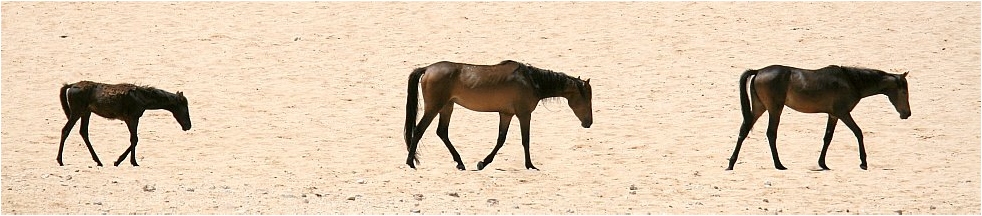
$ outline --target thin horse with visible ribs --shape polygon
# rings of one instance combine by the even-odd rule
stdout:
[[[828,118],[823,147],[818,162],[822,170],[829,170],[824,160],[832,138],[835,126],[840,119],[856,135],[859,151],[860,169],[867,170],[866,154],[862,132],[853,119],[850,113],[863,97],[882,94],[887,96],[902,119],[907,119],[911,114],[908,98],[908,84],[906,79],[907,73],[899,74],[891,74],[879,70],[853,67],[829,66],[816,70],[809,70],[777,65],[773,65],[757,70],[748,70],[740,76],[740,101],[743,119],[738,139],[727,169],[732,170],[736,162],[740,148],[755,122],[766,110],[769,114],[769,122],[766,134],[776,169],[785,170],[779,159],[776,147],[777,130],[783,108],[787,106],[797,111],[805,113],[828,113]],[[748,100],[747,86],[749,82],[750,91]]]
[[[498,112],[500,118],[497,144],[488,156],[477,164],[477,169],[481,170],[491,163],[504,142],[512,116],[517,116],[519,120],[525,156],[525,165],[527,169],[537,169],[531,162],[529,150],[529,131],[531,114],[541,99],[556,97],[566,97],[569,106],[581,122],[581,127],[588,128],[592,125],[592,92],[589,79],[583,80],[560,73],[534,67],[510,60],[506,60],[496,65],[476,65],[448,62],[438,62],[425,67],[415,69],[409,76],[406,121],[404,131],[408,152],[406,164],[415,170],[417,147],[421,137],[436,115],[440,115],[438,126],[436,132],[449,150],[460,171],[466,169],[459,155],[448,138],[448,129],[454,105],[458,104],[468,109],[481,112]],[[417,126],[418,97],[420,86],[422,91],[424,103],[423,115]]]
[[[113,165],[117,166],[130,154],[130,163],[134,166],[139,166],[136,161],[137,130],[139,119],[146,110],[164,109],[170,111],[185,132],[191,128],[191,123],[189,115],[187,98],[179,90],[176,94],[151,87],[128,84],[107,84],[88,81],[81,81],[73,84],[67,84],[60,88],[59,99],[68,120],[62,131],[57,161],[59,165],[64,166],[62,158],[65,142],[74,124],[81,118],[82,122],[79,132],[97,166],[102,166],[89,140],[88,133],[89,120],[92,113],[110,119],[123,120],[126,124],[130,133],[130,145]]]

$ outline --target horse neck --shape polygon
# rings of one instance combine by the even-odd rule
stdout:
[[[868,79],[864,81],[858,82],[855,84],[859,90],[860,97],[863,98],[884,93],[886,89],[891,88],[887,83],[889,82],[883,82],[891,77],[888,75],[883,75],[876,79]]]
[[[148,103],[144,104],[144,107],[149,110],[156,110],[160,109],[171,110],[174,106],[174,104],[170,102],[159,100],[155,100],[155,101]]]
[[[531,87],[535,90],[535,94],[541,99],[556,97],[566,97],[569,92],[571,87],[575,89],[576,85],[573,79],[564,74],[536,68],[529,66],[521,65],[520,69],[524,68],[526,77]]]
[[[557,97],[563,97],[568,99],[570,92],[576,92],[576,85],[571,79],[565,79],[559,82],[566,82],[563,84],[564,88],[540,89],[539,93],[538,93],[540,100],[543,99]]]
[[[879,86],[871,86],[873,87],[861,88],[860,93],[860,97],[863,98],[875,95],[882,94],[884,88],[883,88]]]
[[[178,95],[163,91],[157,92],[144,91],[143,94],[146,98],[145,100],[141,100],[143,103],[143,108],[151,110],[162,109],[171,110],[175,105],[174,100]]]

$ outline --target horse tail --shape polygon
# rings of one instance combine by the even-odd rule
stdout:
[[[67,94],[69,94],[65,91],[72,86],[69,84],[65,84],[60,89],[59,97],[60,99],[60,103],[65,113],[67,118],[71,119],[71,115],[70,108],[68,102]]]
[[[408,94],[406,106],[406,121],[404,129],[404,136],[407,147],[408,151],[413,138],[418,110],[418,98],[419,92],[418,88],[420,79],[426,70],[426,67],[416,68],[409,76],[408,81]],[[414,158],[419,154],[417,153]]]
[[[756,70],[746,70],[740,77],[740,85],[739,83],[740,91],[740,101],[742,114],[744,117],[744,119],[749,119],[753,118],[753,116],[750,105],[750,100],[747,91],[747,86],[750,81],[749,78],[752,76],[757,74],[759,72]]]

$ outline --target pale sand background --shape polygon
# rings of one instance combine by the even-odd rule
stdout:
[[[426,214],[660,214],[897,214],[980,214],[980,6],[979,2],[841,3],[695,3],[684,2],[404,3],[125,3],[3,2],[2,7],[2,213],[9,214],[177,214],[192,213],[335,214],[410,214],[414,209]],[[595,125],[584,130],[563,101],[544,103],[532,116],[532,159],[542,171],[525,171],[518,127],[514,125],[504,148],[487,170],[458,172],[432,126],[422,141],[423,160],[416,172],[403,165],[407,153],[402,138],[407,75],[412,69],[443,60],[492,65],[507,58],[593,80]],[[872,67],[892,72],[910,71],[912,118],[901,121],[885,96],[868,97],[852,112],[865,133],[871,170],[859,170],[855,137],[840,123],[827,160],[832,172],[814,172],[827,116],[785,111],[778,144],[787,171],[774,170],[764,135],[766,120],[759,121],[746,143],[735,171],[723,171],[735,142],[740,122],[737,83],[740,72],[772,64],[817,68],[832,64]],[[129,82],[184,92],[189,97],[194,128],[184,133],[167,111],[148,111],[140,125],[139,166],[95,167],[76,131],[69,137],[63,168],[55,162],[59,132],[65,121],[55,92],[63,84],[85,79],[110,83]],[[458,107],[449,131],[469,170],[491,151],[496,134],[497,114],[467,111]],[[102,160],[110,165],[129,143],[123,122],[94,118],[91,124],[91,138]]]

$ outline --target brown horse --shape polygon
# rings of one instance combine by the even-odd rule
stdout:
[[[537,68],[514,61],[507,60],[495,65],[476,65],[448,62],[440,62],[416,69],[409,76],[406,123],[404,130],[405,140],[409,152],[406,164],[415,169],[414,160],[419,161],[416,157],[417,146],[423,133],[436,115],[440,115],[438,127],[436,132],[449,150],[460,171],[466,169],[460,157],[448,138],[448,128],[455,103],[468,109],[481,112],[498,112],[500,117],[498,137],[496,145],[488,156],[477,164],[477,169],[481,170],[490,163],[504,143],[510,122],[514,115],[519,119],[525,156],[525,165],[527,169],[537,169],[531,162],[529,151],[529,131],[531,114],[541,99],[556,97],[564,97],[584,128],[589,128],[592,123],[592,92],[589,81],[571,77],[565,74]],[[423,116],[416,126],[419,85],[423,93],[424,107]]]
[[[892,74],[873,69],[837,66],[833,65],[817,70],[809,70],[777,65],[773,65],[757,70],[748,70],[740,76],[740,95],[742,114],[744,119],[740,129],[738,140],[727,169],[731,171],[736,162],[741,145],[755,122],[766,110],[769,114],[769,124],[766,134],[776,169],[785,170],[779,159],[776,147],[777,130],[783,108],[787,106],[797,111],[805,113],[828,113],[827,128],[824,139],[824,144],[818,162],[821,169],[828,170],[824,159],[836,125],[840,119],[850,128],[857,138],[861,163],[859,168],[866,170],[867,164],[862,132],[853,119],[850,113],[862,98],[874,95],[883,94],[887,96],[899,114],[901,119],[907,119],[911,114],[908,99],[908,84],[906,78],[907,73],[899,74]],[[750,99],[748,99],[747,88],[748,81],[750,85]]]
[[[139,166],[136,161],[135,150],[138,141],[137,130],[139,119],[146,110],[163,109],[170,111],[185,132],[191,128],[191,123],[188,110],[188,101],[181,91],[176,94],[155,88],[130,84],[106,84],[87,81],[82,81],[77,83],[64,85],[59,92],[61,105],[68,119],[63,129],[57,159],[58,164],[63,166],[62,155],[66,140],[72,128],[78,120],[83,120],[79,132],[97,165],[102,166],[89,140],[88,133],[88,126],[91,113],[107,118],[125,121],[130,133],[130,145],[113,165],[118,166],[129,153],[132,166]]]

